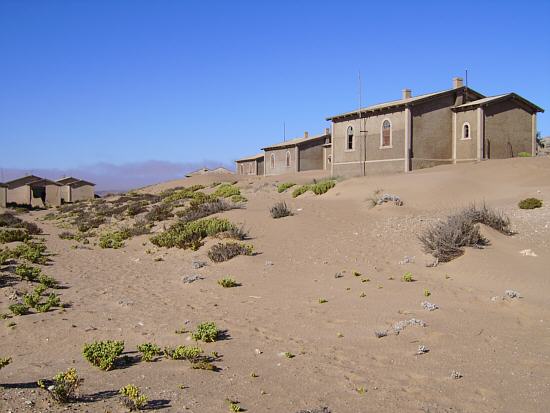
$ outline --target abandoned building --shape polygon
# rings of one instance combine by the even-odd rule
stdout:
[[[254,156],[243,158],[235,161],[236,165],[236,173],[240,175],[264,175],[264,154],[259,154]]]
[[[79,201],[88,200],[94,199],[95,195],[94,188],[95,184],[90,182],[72,177],[67,177],[56,180],[56,182],[62,185],[60,189],[61,197],[61,201],[66,203],[70,203]]]
[[[7,185],[2,183],[0,183],[0,208],[6,208],[7,202]]]
[[[277,175],[292,172],[329,169],[331,158],[331,135],[329,129],[325,129],[324,134],[314,136],[310,136],[306,131],[302,137],[287,141],[263,148],[264,154],[264,175]]]
[[[352,176],[391,172],[404,172],[444,164],[514,157],[523,152],[536,155],[536,114],[544,110],[515,93],[487,97],[464,85],[461,78],[454,78],[452,89],[413,97],[410,89],[403,90],[401,99],[326,118],[332,122],[332,152],[331,175],[336,176]]]
[[[7,204],[24,205],[41,208],[48,206],[56,206],[61,205],[61,185],[60,183],[32,175],[29,175],[24,177],[13,180],[6,183],[7,187]]]

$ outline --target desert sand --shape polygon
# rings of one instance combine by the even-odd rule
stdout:
[[[549,412],[550,399],[550,158],[493,160],[476,164],[445,166],[402,174],[339,180],[334,188],[320,196],[308,193],[293,199],[290,190],[278,194],[276,184],[284,182],[304,183],[323,176],[319,173],[272,177],[198,176],[144,188],[139,191],[157,194],[171,187],[235,180],[247,200],[243,207],[218,214],[247,228],[256,256],[239,256],[223,263],[213,263],[206,255],[208,248],[220,240],[210,239],[197,251],[154,247],[146,234],[131,238],[122,249],[107,249],[58,238],[65,229],[43,217],[50,211],[32,211],[19,217],[39,224],[53,262],[42,269],[66,287],[57,291],[70,308],[3,319],[0,329],[0,357],[12,357],[12,363],[0,371],[0,412],[47,412],[51,411],[124,412],[117,391],[130,382],[140,387],[150,400],[149,408],[169,412],[229,412],[227,399],[236,400],[248,412],[295,412],[325,407],[334,413],[363,412]],[[163,347],[194,343],[189,334],[175,334],[176,329],[192,329],[202,321],[213,321],[228,334],[224,340],[199,344],[207,352],[219,352],[218,372],[191,369],[188,362],[163,359],[148,363],[141,361],[105,372],[89,364],[82,356],[82,346],[95,340],[125,340],[125,353],[135,357],[138,344],[150,341]],[[428,268],[434,258],[424,253],[417,236],[432,223],[473,202],[500,209],[508,215],[517,234],[509,237],[489,228],[481,228],[492,244],[483,249],[467,248],[463,257]],[[58,406],[35,382],[74,366],[83,380],[77,402]],[[7,313],[15,293],[28,290],[31,286],[21,282],[0,288],[0,313]],[[372,207],[369,199],[377,189],[400,196],[405,205],[388,203]],[[272,220],[269,208],[283,199],[295,215]],[[516,203],[527,196],[544,200],[542,209],[520,210]],[[425,325],[410,325],[395,335],[393,324],[412,319],[421,320]],[[221,288],[216,281],[229,275],[242,285],[235,288]],[[420,304],[427,300],[440,308],[430,312]],[[503,297],[506,290],[519,291],[522,298]],[[400,281],[405,272],[412,272],[415,282]],[[200,275],[196,282],[184,283],[183,277]],[[206,266],[195,270],[193,261],[206,261]],[[390,331],[386,337],[377,338],[376,331]],[[156,232],[176,220],[156,225]],[[418,354],[419,346],[425,346],[430,352]],[[461,378],[451,378],[452,371],[460,373]],[[530,249],[535,256],[520,253]]]

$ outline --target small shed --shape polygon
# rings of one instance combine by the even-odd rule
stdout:
[[[72,177],[67,177],[56,180],[58,183],[62,185],[60,190],[61,192],[61,202],[75,202],[85,200],[89,200],[94,199],[95,195],[95,189],[94,191],[95,184],[91,182]]]
[[[56,206],[61,205],[61,193],[60,188],[62,185],[54,181],[36,176],[32,175],[28,175],[11,181],[6,182],[7,188],[7,204],[25,205],[33,207],[37,207]]]
[[[236,173],[239,175],[264,175],[264,154],[257,154],[257,155],[236,160]]]

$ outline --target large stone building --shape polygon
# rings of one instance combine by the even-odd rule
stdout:
[[[264,154],[264,175],[277,175],[292,172],[327,169],[331,158],[330,148],[331,138],[330,130],[326,128],[325,133],[311,137],[306,131],[302,137],[283,142],[263,148]]]
[[[452,89],[413,97],[410,89],[405,89],[400,100],[375,105],[327,118],[332,122],[332,176],[353,176],[377,173],[408,171],[437,165],[517,156],[521,152],[536,153],[536,114],[544,110],[514,93],[488,97],[463,85],[462,78],[454,78]]]
[[[95,184],[90,182],[72,177],[67,177],[56,180],[58,183],[62,185],[60,189],[62,202],[74,202],[94,199],[95,195],[95,191],[94,188]]]
[[[42,208],[46,206],[56,206],[61,205],[61,189],[62,185],[57,182],[31,175],[6,182],[7,187],[7,204],[25,205]]]

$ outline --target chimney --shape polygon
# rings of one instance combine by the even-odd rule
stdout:
[[[463,78],[459,77],[453,77],[453,89],[459,88],[463,87]]]
[[[308,138],[308,133],[306,130],[304,133],[304,138]]]
[[[411,89],[403,89],[402,92],[402,100],[409,99],[412,97],[412,93]]]

